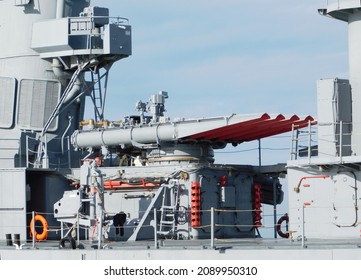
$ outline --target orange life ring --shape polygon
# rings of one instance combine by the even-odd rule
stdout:
[[[287,231],[286,233],[281,230],[281,225],[284,221],[286,222],[286,226],[288,226],[289,218],[288,214],[283,215],[279,220],[278,220],[276,228],[277,228],[277,232],[280,237],[285,238],[289,238],[289,234]]]
[[[48,224],[46,220],[42,215],[38,214],[36,214],[34,218],[31,220],[30,225],[30,237],[32,237],[34,233],[36,240],[43,240],[47,239],[48,233]],[[34,221],[35,219],[35,222],[40,222],[42,225],[42,233],[38,233],[35,228]],[[34,230],[35,232],[32,231]]]

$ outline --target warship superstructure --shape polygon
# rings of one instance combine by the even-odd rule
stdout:
[[[306,257],[313,252],[305,249],[306,236],[310,247],[313,239],[337,239],[352,247],[345,254],[361,259],[358,249],[360,234],[358,201],[360,197],[358,187],[360,172],[359,139],[360,117],[358,112],[359,70],[359,37],[358,32],[361,16],[359,1],[341,1],[319,10],[320,14],[349,22],[350,33],[350,79],[326,79],[318,81],[318,117],[263,113],[171,120],[166,116],[165,102],[172,95],[164,91],[152,94],[148,102],[136,101],[137,113],[115,121],[104,119],[108,75],[112,65],[132,54],[132,30],[127,18],[111,17],[107,7],[91,6],[90,0],[2,0],[0,4],[0,38],[9,38],[9,43],[0,45],[0,239],[2,243],[1,258],[41,258],[60,259],[81,258],[130,258],[185,257],[191,250],[194,259],[205,255],[215,258],[226,251],[234,258],[240,257],[240,251],[245,244],[248,254],[252,251],[282,245],[280,250],[272,250],[273,258],[281,257],[285,254]],[[287,164],[257,165],[215,164],[214,151],[286,132],[292,132],[292,159]],[[274,210],[274,228],[279,237],[271,241],[261,239],[263,205],[271,205]],[[277,215],[277,206],[283,202],[283,190],[279,178],[287,174],[290,212],[282,216]],[[85,102],[91,102],[94,113],[92,118],[84,120]],[[301,132],[310,139],[308,147],[301,149],[298,142]],[[331,244],[320,256],[325,258],[337,256]],[[318,146],[311,144],[317,127]],[[170,244],[174,250],[164,250],[164,244]],[[305,220],[316,227],[308,226],[305,234]],[[260,257],[272,258],[266,252]]]

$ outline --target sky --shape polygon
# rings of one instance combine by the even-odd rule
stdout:
[[[171,120],[178,117],[195,118],[266,112],[270,114],[279,113],[286,115],[310,115],[317,118],[316,105],[316,80],[323,78],[348,78],[347,49],[347,24],[319,15],[317,10],[336,0],[258,0],[185,0],[181,1],[163,0],[134,0],[130,1],[116,0],[93,0],[92,5],[110,8],[110,15],[128,18],[132,29],[132,38],[133,52],[131,56],[116,63],[110,70],[105,117],[112,120],[120,119],[126,115],[135,114],[135,104],[137,100],[148,101],[151,95],[163,90],[168,92],[169,97],[166,101],[166,114]],[[268,139],[262,140],[261,145],[268,154],[262,153],[262,163],[285,162],[289,157],[290,136],[285,135]],[[222,151],[217,151],[219,162],[245,163],[258,164],[257,141]],[[253,155],[247,154],[248,149],[252,151]]]

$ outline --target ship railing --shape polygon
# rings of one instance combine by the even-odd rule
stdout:
[[[352,151],[351,137],[352,133],[352,122],[340,121],[339,122],[319,123],[318,126],[318,141],[317,156],[322,157],[331,157],[338,158],[339,163],[343,164],[343,157],[351,155]]]
[[[318,123],[317,142],[317,146],[313,143],[317,141],[313,141],[308,145],[306,146],[308,150],[313,149],[311,156],[317,156],[321,158],[338,158],[338,161],[341,165],[343,162],[343,157],[351,155],[352,151],[351,137],[352,133],[352,122],[339,121],[339,122]],[[309,163],[310,161],[310,155],[308,153],[309,159]]]
[[[83,31],[90,32],[94,29],[96,25],[103,26],[109,23],[114,24],[120,26],[125,25],[129,25],[129,20],[130,19],[121,17],[99,16],[85,16],[83,15],[79,17],[68,17],[70,23],[74,23],[71,27],[70,33],[73,32],[81,32]]]
[[[309,163],[311,163],[311,157],[331,157],[338,158],[339,163],[343,163],[343,157],[351,155],[352,149],[351,141],[352,123],[344,121],[339,121],[337,122],[319,123],[313,128],[309,122],[309,127],[302,129],[298,129],[294,126],[292,130],[290,154],[290,160],[296,160],[300,158],[307,158]]]
[[[317,135],[317,130],[315,129],[313,124],[309,120],[307,128],[300,128],[296,125],[292,125],[291,137],[290,160],[296,160],[300,157],[306,157],[310,160],[311,157],[317,155],[317,146],[315,145],[316,141],[315,139]]]
[[[97,232],[98,222],[91,227],[87,226],[78,226],[79,222],[70,226],[66,223],[62,223],[56,222],[57,226],[50,222],[47,230],[49,234],[54,233],[58,238],[57,240],[51,239],[47,240],[46,238],[40,240],[36,238],[35,234],[29,233],[42,233],[44,225],[36,223],[31,223],[29,221],[34,220],[36,215],[42,215],[47,221],[54,221],[54,213],[38,212],[33,211],[26,213],[26,219],[29,223],[26,226],[26,236],[21,236],[16,232],[22,232],[22,227],[18,226],[6,226],[6,240],[10,243],[8,236],[14,234],[14,243],[12,243],[12,237],[10,247],[15,243],[17,248],[24,245],[28,247],[36,248],[50,243],[52,247],[56,241],[56,247],[60,241],[68,236],[75,236],[77,247],[81,244],[82,241],[91,243],[98,242],[97,238],[91,234]],[[291,224],[286,223],[282,224],[268,222],[264,224],[251,224],[243,223],[237,224],[233,223],[229,224],[220,222],[216,217],[223,213],[246,213],[255,212],[258,210],[252,210],[218,209],[213,207],[207,210],[198,210],[203,215],[209,215],[210,219],[208,224],[202,224],[196,227],[187,226],[189,231],[196,230],[207,230],[209,238],[203,239],[203,243],[209,242],[208,246],[214,249],[223,241],[216,238],[217,232],[221,229],[233,227],[258,230],[265,229],[271,229],[278,227],[285,233],[289,234],[289,238],[292,243],[297,235],[297,241],[301,241],[301,247],[306,248],[306,235],[307,231],[312,225],[307,214],[306,207],[310,207],[309,204],[305,204],[299,208],[297,212],[301,212],[302,214],[299,224]],[[158,219],[160,210],[154,209],[154,222],[143,227],[153,228],[154,232],[153,240],[151,236],[145,241],[154,242],[154,247],[158,249],[161,246],[166,246],[166,242],[161,241],[158,231],[161,222]],[[123,228],[129,231],[133,231],[137,228],[137,224],[124,224]],[[80,213],[68,213],[70,218],[70,216],[80,218]],[[103,248],[105,243],[103,239],[99,239],[101,244],[98,248]],[[289,228],[296,229],[301,228],[300,232],[289,230]],[[187,214],[191,218],[192,211],[189,210]],[[0,220],[2,215],[4,212],[0,211]],[[110,238],[107,244],[113,242]],[[262,215],[266,221],[266,215]],[[111,212],[106,214],[112,215]],[[18,214],[23,216],[23,213]],[[323,226],[318,223],[318,226]],[[161,239],[164,240],[164,235]],[[279,218],[283,216],[278,215]]]
[[[48,149],[48,145],[49,141],[45,140],[45,146],[43,158],[47,162],[41,167],[46,168],[71,168],[71,149],[70,136],[65,137],[61,137],[53,138],[51,141],[54,147],[60,147],[60,149],[54,150]],[[31,137],[27,135],[26,138],[26,167],[31,168],[38,167],[35,162],[38,157],[39,150],[32,150],[30,147],[30,143],[38,142],[38,139]]]
[[[25,213],[25,218],[23,212],[19,213],[12,213],[13,221],[24,219],[28,222],[25,227],[16,225],[16,223],[10,222],[15,226],[7,225],[5,230],[0,229],[0,232],[5,232],[7,242],[10,242],[8,236],[13,235],[16,242],[12,243],[12,236],[10,246],[16,243],[15,247],[23,246],[36,248],[49,245],[59,247],[59,242],[69,236],[73,236],[77,246],[83,241],[89,242],[93,244],[97,241],[96,233],[99,222],[92,227],[86,226],[81,226],[79,222],[70,226],[68,223],[58,222],[54,217],[54,213],[32,211]],[[217,240],[216,233],[219,229],[233,227],[258,230],[261,229],[271,229],[278,226],[272,223],[266,224],[249,224],[245,223],[235,224],[227,224],[216,221],[216,215],[219,216],[221,212],[226,213],[244,213],[248,215],[251,212],[256,212],[257,210],[230,210],[212,208],[208,210],[198,210],[203,215],[210,215],[210,223],[201,225],[197,227],[193,227],[194,230],[206,230],[210,236],[208,239],[212,248],[215,248]],[[158,232],[160,225],[160,221],[155,220],[152,224],[143,226],[143,228],[147,227],[154,230],[153,241],[156,249],[167,243],[160,241],[160,236]],[[48,223],[47,231],[52,237],[48,239],[46,238],[37,238],[36,234],[42,234],[45,225],[37,222],[31,223],[30,221],[34,220],[37,215],[43,216]],[[138,227],[137,222],[133,224],[125,224],[122,226],[126,231],[133,232]],[[74,217],[78,221],[82,214],[76,213],[68,213],[67,216]],[[9,214],[8,212],[0,211],[0,220],[4,220],[2,214]],[[155,216],[156,218],[161,210],[154,209]],[[192,211],[186,213],[190,222]],[[111,216],[117,213],[106,213]],[[24,231],[26,236],[20,235],[20,231],[23,235]],[[152,242],[151,235],[148,241]],[[187,229],[192,230],[191,225]],[[3,228],[6,223],[2,223]],[[180,229],[181,233],[185,229]],[[17,218],[16,214],[20,215]],[[103,240],[99,239],[104,244]],[[102,246],[97,247],[102,249]],[[161,237],[163,241],[164,236]],[[185,237],[186,240],[190,238]],[[114,225],[110,225],[112,228]]]
[[[207,231],[208,238],[202,239],[202,243],[206,246],[215,249],[219,248],[225,242],[232,242],[232,240],[224,240],[216,238],[218,231],[231,227],[235,227],[249,229],[264,229],[278,227],[284,232],[288,234],[289,246],[299,246],[304,249],[313,244],[307,238],[308,234],[310,236],[320,235],[319,230],[323,226],[328,230],[332,224],[338,230],[346,229],[348,236],[353,229],[355,238],[359,238],[359,223],[355,214],[355,219],[350,218],[349,215],[344,215],[348,220],[336,225],[336,220],[326,219],[323,223],[313,217],[323,215],[330,218],[330,211],[333,212],[333,205],[327,206],[322,205],[317,207],[311,200],[289,210],[296,215],[289,223],[283,223],[279,224],[280,218],[277,224],[270,223],[264,224],[249,224],[245,223],[235,224],[222,223],[222,219],[217,218],[221,212],[232,213],[246,213],[247,215],[254,210],[219,209],[213,208],[206,210],[199,210],[203,216],[207,214],[210,218],[207,223],[203,223],[197,227],[187,226],[190,235],[192,231]],[[76,231],[77,247],[80,248],[80,233],[82,230],[82,241],[88,241],[91,245],[98,240],[92,234],[99,225],[99,222],[91,227],[79,226],[70,226],[66,223],[53,223],[54,219],[54,213],[38,212],[33,211],[26,213],[14,210],[12,211],[0,211],[0,232],[3,233],[0,239],[6,238],[7,245],[20,249],[24,246],[28,248],[55,247],[59,247],[60,241],[67,236],[73,237]],[[160,225],[160,221],[155,221],[145,226],[154,230],[154,235],[145,240],[148,244],[154,242],[154,248],[166,247],[168,243],[165,240],[164,236],[160,236],[157,231]],[[30,235],[30,232],[39,234],[43,234],[44,224],[30,223],[37,215],[42,215],[49,223],[48,234],[55,233],[57,239],[35,238],[34,234]],[[338,213],[341,211],[357,213],[357,207],[350,205],[337,208]],[[137,228],[137,224],[130,225],[125,224],[123,227],[129,231],[133,231]],[[113,242],[111,238],[106,242],[104,242],[96,248],[104,248]],[[20,226],[19,220],[23,220],[27,221],[27,225]],[[79,213],[69,213],[69,216],[79,217]],[[155,217],[159,217],[158,210],[154,210]],[[322,239],[328,239],[333,238],[322,235]],[[191,217],[191,211],[188,211],[188,216]],[[237,238],[235,242],[243,242]],[[132,246],[132,241],[127,244]],[[346,242],[350,242],[350,236]],[[174,243],[169,242],[173,247]],[[124,240],[124,245],[128,241]]]
[[[233,224],[227,224],[216,222],[215,217],[222,213],[231,213],[235,214],[250,213],[250,212],[256,214],[260,211],[256,209],[245,210],[223,209],[217,209],[213,207],[208,210],[200,210],[203,212],[210,212],[210,224],[199,227],[198,228],[210,228],[210,247],[215,250],[216,246],[216,237],[215,239],[216,232],[220,229],[228,228],[233,227],[231,228],[238,227],[236,228],[254,229],[258,235],[257,237],[262,237],[260,233],[260,229],[267,229],[276,231],[276,228],[282,226],[279,224],[273,224],[269,222],[266,224],[264,224],[260,221],[250,224],[243,223],[239,224],[231,223]],[[270,216],[270,221],[275,215],[271,214],[269,215],[262,215],[262,220]],[[288,224],[285,224],[286,228],[284,230],[287,234],[288,230]],[[277,219],[282,217],[284,215],[278,215]],[[277,238],[277,235],[274,236]]]

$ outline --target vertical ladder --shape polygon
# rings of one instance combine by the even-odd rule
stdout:
[[[163,198],[162,205],[160,209],[161,214],[160,217],[158,234],[167,237],[172,237],[175,235],[176,227],[176,212],[179,207],[180,200],[179,191],[179,184],[172,184],[166,188],[163,194]],[[171,201],[172,199],[173,197],[173,201]]]
[[[298,156],[298,148],[299,134],[299,130],[295,128],[295,126],[296,125],[292,124],[292,130],[291,149],[290,153],[291,157],[290,159],[292,160],[296,160]]]
[[[104,74],[100,75],[99,70],[95,71],[96,72],[91,71],[91,76],[93,87],[91,98],[93,103],[94,109],[94,117],[96,122],[103,120],[104,120],[104,111],[106,95],[108,78],[108,68],[106,68]],[[104,77],[104,85],[102,88],[102,82],[101,82]]]
[[[159,226],[159,230],[156,232],[160,235],[167,236],[174,235],[175,231],[176,224],[175,219],[175,207],[173,206],[167,206],[163,205],[160,210],[161,214]]]
[[[98,73],[91,72],[91,77],[93,85],[93,88],[91,97],[93,102],[94,108],[94,114],[95,120],[96,122],[102,120],[103,120],[104,115],[103,114],[103,96],[102,92],[100,76],[99,71],[96,72]],[[96,75],[97,77],[94,76]]]

